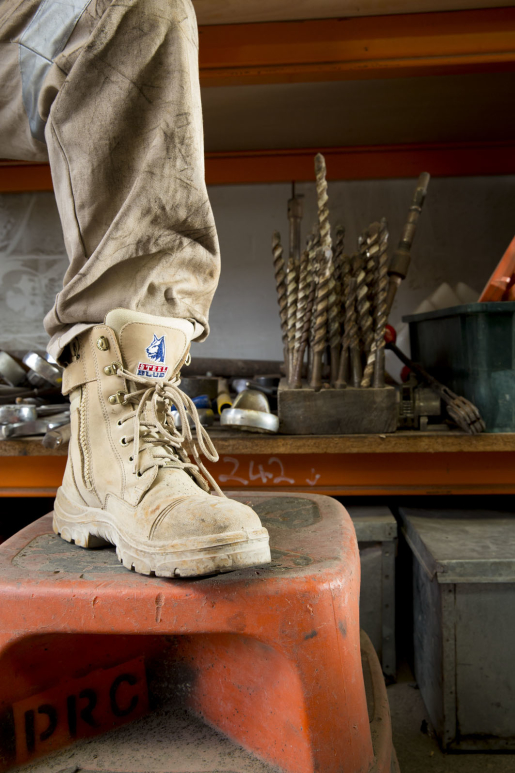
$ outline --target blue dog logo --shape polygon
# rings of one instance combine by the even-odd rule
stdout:
[[[165,362],[165,335],[158,337],[153,333],[153,340],[150,345],[146,349],[146,353],[150,359],[156,362]]]

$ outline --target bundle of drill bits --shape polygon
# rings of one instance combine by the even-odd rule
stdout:
[[[273,237],[273,254],[288,385],[292,389],[307,387],[317,391],[324,387],[382,388],[385,384],[385,328],[395,291],[408,269],[409,251],[429,180],[428,174],[421,175],[400,245],[388,270],[388,232],[386,219],[370,224],[358,239],[358,251],[350,257],[345,252],[345,229],[341,226],[336,227],[334,245],[329,220],[328,193],[325,158],[319,153],[315,158],[315,165],[318,220],[306,242],[305,250],[301,252],[300,232],[302,209],[300,200],[294,193],[288,204],[290,223],[290,248],[288,260],[284,259],[280,236],[276,231]],[[398,254],[402,248],[402,267]]]

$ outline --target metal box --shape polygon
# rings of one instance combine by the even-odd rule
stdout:
[[[414,662],[415,674],[427,711],[443,748],[467,751],[515,750],[515,519],[510,513],[454,510],[430,511],[400,507],[403,533],[413,553],[414,635]]]
[[[383,673],[388,677],[396,677],[395,626],[395,564],[397,529],[397,523],[387,506],[350,506],[346,508],[354,524],[359,547],[361,567],[360,610],[360,625],[370,638],[382,665]]]

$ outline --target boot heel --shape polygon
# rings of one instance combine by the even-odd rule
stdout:
[[[60,535],[63,540],[73,543],[81,547],[92,549],[113,546],[109,542],[98,536],[90,534],[88,527],[80,524],[66,525],[61,525],[54,512],[53,529],[56,534]]]

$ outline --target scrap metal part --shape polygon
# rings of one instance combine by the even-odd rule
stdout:
[[[6,352],[2,351],[0,353],[0,376],[10,387],[16,387],[25,382],[27,375],[27,371],[10,355]]]
[[[453,421],[463,430],[469,434],[478,434],[486,430],[486,426],[476,406],[464,397],[457,395],[446,386],[440,383],[432,376],[420,365],[414,362],[409,358],[392,342],[387,344],[387,348],[392,350],[400,360],[412,370],[419,378],[430,386],[440,397],[446,405],[447,412]]]
[[[35,352],[28,352],[23,358],[24,364],[45,381],[57,386],[62,385],[62,369],[58,366],[53,364]],[[29,378],[34,386],[38,385],[33,382],[36,381]]]

